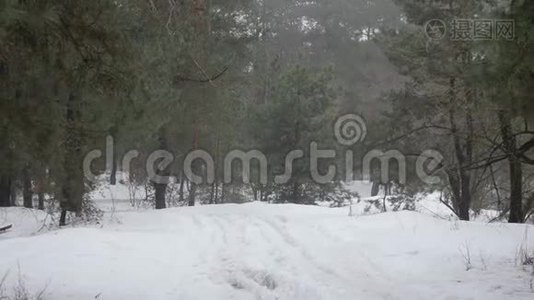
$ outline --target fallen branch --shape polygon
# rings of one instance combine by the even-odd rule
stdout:
[[[11,224],[3,227],[0,227],[0,233],[3,233],[12,228],[14,226]]]

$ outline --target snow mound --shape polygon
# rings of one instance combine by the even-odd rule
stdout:
[[[16,271],[19,266],[29,287],[38,290],[48,283],[46,294],[47,299],[172,299],[463,299],[533,299],[531,270],[517,263],[518,248],[534,250],[533,226],[521,225],[467,223],[436,218],[416,212],[399,212],[349,218],[347,208],[306,207],[295,205],[271,205],[259,203],[241,205],[222,205],[140,212],[136,211],[115,213],[121,222],[105,222],[101,228],[70,228],[34,236],[0,240],[0,271]],[[8,276],[7,286],[15,284],[16,276]]]
[[[4,233],[0,234],[0,244],[3,238],[4,239],[35,234],[41,232],[47,231],[48,227],[52,222],[52,220],[48,214],[44,211],[22,208],[11,207],[7,208],[0,208],[0,227],[8,225],[13,225],[12,229],[9,230]]]

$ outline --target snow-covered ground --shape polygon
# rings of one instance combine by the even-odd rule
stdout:
[[[104,217],[103,223],[97,226],[67,228],[34,234],[39,230],[46,215],[21,209],[0,210],[0,224],[10,222],[15,224],[14,231],[0,235],[0,276],[10,270],[4,287],[15,286],[19,268],[28,289],[39,292],[46,286],[45,299],[300,299],[304,300],[331,299],[534,299],[533,267],[520,265],[518,258],[521,249],[534,250],[534,227],[526,225],[468,223],[444,219],[419,208],[417,212],[401,212],[349,217],[349,208],[334,208],[250,203],[242,205],[224,205],[169,209],[163,211],[118,209]]]

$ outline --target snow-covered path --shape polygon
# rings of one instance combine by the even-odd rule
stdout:
[[[534,293],[531,287],[533,277],[515,263],[518,247],[525,242],[534,250],[534,239],[527,234],[527,226],[493,225],[444,221],[414,212],[404,212],[349,218],[345,209],[252,203],[243,205],[227,205],[172,209],[161,211],[126,212],[115,215],[121,222],[106,222],[102,228],[72,228],[30,237],[0,237],[0,271],[11,270],[10,282],[16,281],[18,264],[29,286],[36,290],[48,284],[47,299],[168,299],[467,299],[533,299]],[[467,251],[471,259],[471,269],[466,272]]]

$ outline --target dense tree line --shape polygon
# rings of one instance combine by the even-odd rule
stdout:
[[[297,163],[289,183],[259,183],[254,163],[251,184],[244,184],[239,176],[230,184],[223,181],[224,155],[233,149],[257,149],[265,153],[274,166],[269,175],[283,173],[284,159],[289,151],[308,147],[313,140],[325,147],[337,146],[331,128],[337,115],[358,112],[367,118],[369,131],[367,143],[350,148],[357,154],[374,149],[400,149],[405,153],[419,153],[427,149],[439,149],[444,156],[441,185],[427,186],[412,174],[400,190],[403,194],[437,189],[443,191],[443,200],[461,219],[468,220],[473,209],[496,208],[512,222],[526,222],[534,208],[534,187],[531,182],[534,149],[532,86],[534,75],[532,49],[534,6],[527,1],[414,1],[410,0],[378,1],[151,0],[81,1],[53,0],[0,0],[0,156],[0,206],[14,206],[20,193],[25,207],[48,207],[61,211],[60,224],[65,224],[68,211],[82,216],[87,208],[87,194],[93,187],[82,171],[84,156],[93,149],[103,147],[108,136],[114,137],[109,184],[116,184],[122,157],[133,148],[140,153],[126,180],[147,186],[157,209],[168,207],[170,183],[178,185],[177,203],[188,205],[237,201],[242,189],[250,189],[257,200],[311,204],[320,199],[340,203],[352,196],[341,187],[342,175],[329,184],[318,185],[309,176],[309,161],[305,158]],[[423,30],[430,19],[451,20],[455,18],[515,19],[516,33],[514,41],[455,41],[448,39],[430,43]],[[215,179],[209,184],[196,185],[185,177],[182,164],[185,153],[201,148],[214,157]],[[161,182],[149,177],[143,162],[156,149],[173,152],[176,162],[157,174],[176,177],[178,182]],[[192,171],[205,174],[206,165],[195,160]],[[103,171],[107,168],[102,158],[93,168]],[[376,187],[400,181],[383,182],[373,175]],[[338,175],[344,172],[342,159],[337,158]],[[328,164],[320,164],[320,171],[325,174]]]
[[[488,1],[398,1],[406,13],[407,26],[402,30],[385,30],[379,39],[390,59],[408,79],[404,87],[384,97],[393,106],[392,112],[387,117],[391,122],[405,124],[393,134],[411,133],[402,140],[402,146],[409,149],[425,147],[440,149],[445,156],[443,177],[446,184],[442,188],[446,195],[444,202],[463,220],[470,220],[470,209],[497,208],[510,217],[509,221],[514,223],[525,222],[532,213],[532,161],[531,156],[533,133],[530,128],[532,124],[532,82],[533,76],[532,59],[534,7],[530,1],[493,2]],[[425,36],[420,34],[420,30],[431,19],[444,20],[446,24],[453,24],[454,20],[514,20],[514,37],[509,40],[490,39],[484,41],[472,39],[456,40],[450,35],[441,40],[432,42]]]

